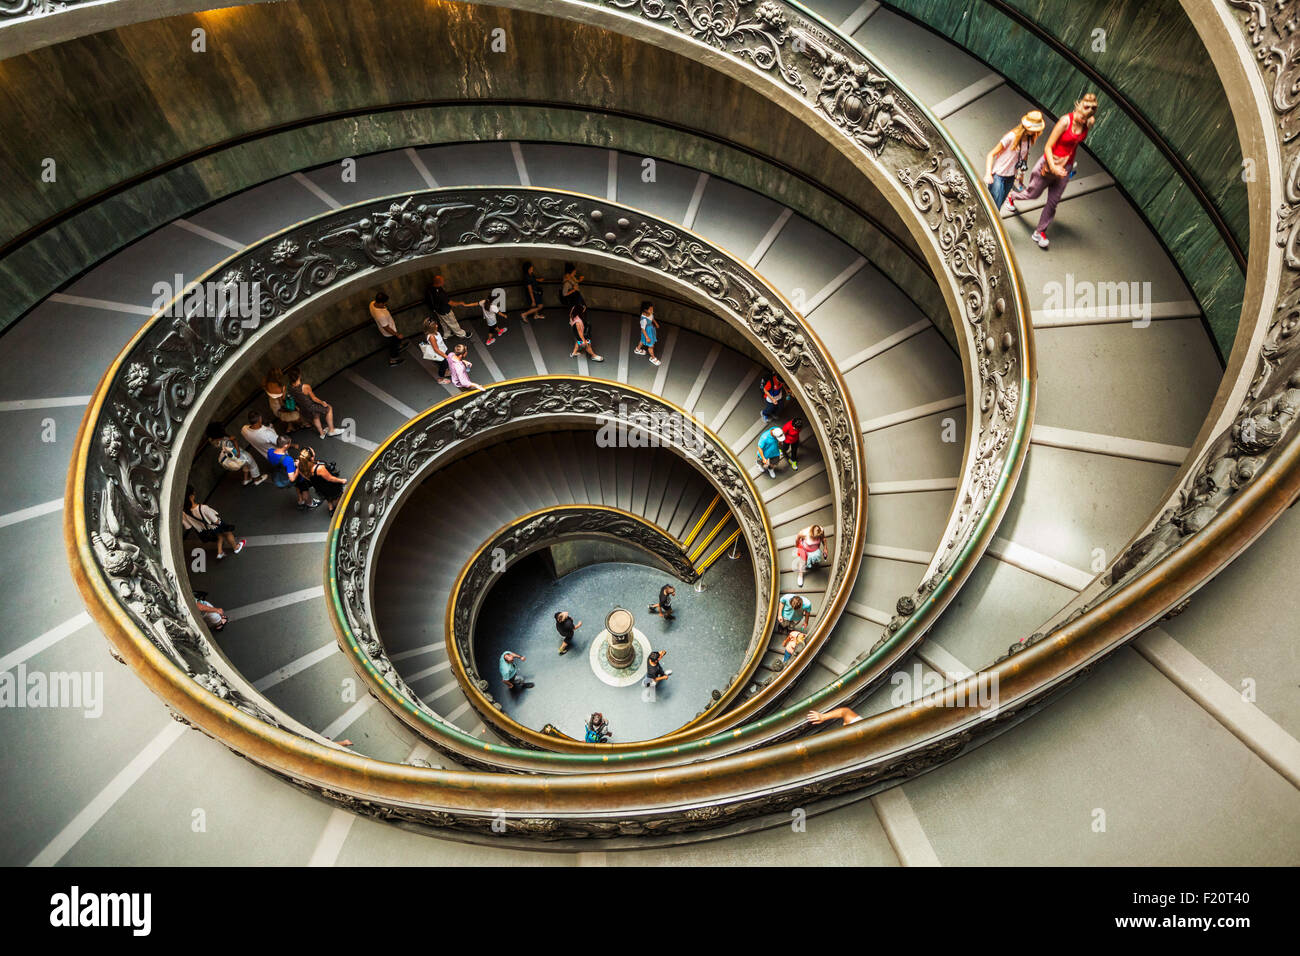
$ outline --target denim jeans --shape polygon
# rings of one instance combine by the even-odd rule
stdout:
[[[999,212],[1005,202],[1006,197],[1012,190],[1014,183],[1014,176],[1001,176],[995,175],[993,183],[987,187]]]

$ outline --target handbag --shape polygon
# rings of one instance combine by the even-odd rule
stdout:
[[[297,410],[297,406],[295,401],[292,396],[286,393],[282,403],[282,407],[284,410],[292,412]]]
[[[442,356],[439,355],[430,342],[426,339],[419,343],[419,347],[422,357],[426,360],[435,362],[441,360]]]
[[[226,440],[221,443],[218,455],[218,462],[223,469],[230,471],[240,471],[245,465],[242,455],[236,449],[233,441]]]

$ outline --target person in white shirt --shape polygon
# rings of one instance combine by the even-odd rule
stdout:
[[[487,336],[484,345],[492,345],[498,337],[504,335],[508,330],[503,320],[507,317],[505,311],[498,308],[491,299],[484,299],[477,303],[481,310],[487,329]]]
[[[272,425],[264,423],[262,416],[257,411],[250,411],[248,415],[248,423],[241,428],[241,435],[249,447],[253,449],[265,459],[269,450],[276,447],[279,436],[278,432]]]
[[[381,290],[376,292],[374,299],[369,305],[370,316],[375,322],[380,334],[384,337],[388,350],[389,357],[388,362],[389,366],[399,365],[404,360],[401,354],[403,342],[397,330],[395,321],[387,306],[389,300],[387,294]]]

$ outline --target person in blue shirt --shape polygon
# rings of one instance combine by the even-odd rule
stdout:
[[[812,606],[807,598],[799,595],[788,594],[781,596],[779,603],[779,625],[786,630],[797,628],[805,630],[810,619],[813,615]]]
[[[518,667],[517,663],[526,660],[525,656],[506,650],[499,659],[499,673],[506,686],[512,690],[530,688],[535,685],[531,682],[525,682],[518,675]]]
[[[757,453],[758,462],[761,468],[767,471],[770,478],[776,478],[775,466],[781,460],[781,443],[783,439],[783,430],[779,427],[765,429],[760,436]]]
[[[299,481],[300,476],[297,469],[295,457],[290,450],[293,446],[288,436],[278,436],[275,447],[268,449],[266,454],[276,485],[280,487],[282,478],[287,479],[286,487],[293,485],[298,496],[297,508],[301,510],[318,507],[322,502],[312,495],[310,479]]]

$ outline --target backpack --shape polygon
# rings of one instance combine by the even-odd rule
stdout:
[[[590,743],[605,743],[607,732],[603,730],[595,730],[589,725],[586,727],[585,742]]]

